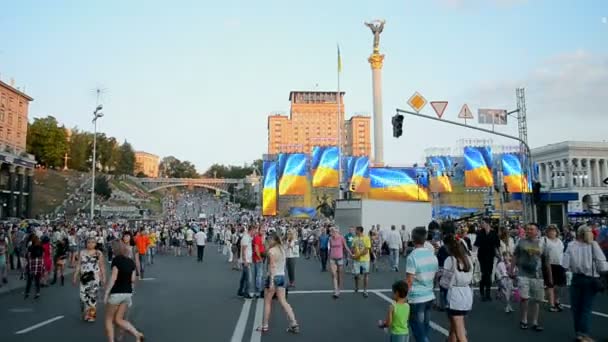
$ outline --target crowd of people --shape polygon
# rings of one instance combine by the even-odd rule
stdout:
[[[400,259],[406,259],[403,279],[392,285],[394,303],[390,305],[386,318],[377,325],[387,330],[392,341],[407,341],[410,330],[416,341],[429,341],[430,315],[435,310],[447,312],[450,324],[448,341],[468,341],[465,318],[474,305],[473,287],[479,285],[479,298],[483,302],[499,299],[504,302],[504,310],[508,315],[514,311],[514,303],[519,302],[519,328],[542,332],[541,309],[545,304],[548,312],[560,312],[568,289],[573,321],[573,330],[577,341],[590,341],[590,316],[594,297],[604,289],[603,279],[608,268],[606,261],[607,229],[594,222],[560,228],[551,225],[542,230],[535,224],[502,226],[488,219],[471,222],[431,222],[428,227],[369,227],[351,227],[344,233],[330,220],[291,220],[263,217],[225,202],[211,219],[196,221],[179,216],[181,200],[169,200],[164,205],[170,215],[161,221],[139,222],[97,222],[91,229],[86,222],[8,225],[0,229],[0,286],[8,283],[7,270],[21,270],[21,278],[26,283],[24,297],[28,299],[33,286],[34,299],[38,299],[44,286],[65,286],[66,270],[73,269],[72,283],[79,288],[83,322],[96,321],[98,299],[101,294],[106,305],[105,328],[110,341],[126,332],[141,341],[145,336],[125,319],[132,305],[135,286],[153,264],[156,254],[178,257],[196,257],[197,262],[203,262],[206,244],[213,242],[232,268],[242,272],[236,293],[243,298],[264,298],[264,318],[256,331],[269,332],[273,298],[277,298],[289,321],[288,332],[298,333],[300,329],[294,310],[287,300],[288,289],[296,287],[297,267],[299,258],[319,263],[319,272],[328,272],[334,300],[340,298],[347,272],[353,275],[355,293],[368,297],[369,275],[378,272],[400,272]],[[491,292],[495,285],[499,291]]]

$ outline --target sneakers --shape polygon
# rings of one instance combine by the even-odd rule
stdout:
[[[505,313],[508,313],[506,314],[514,312],[513,308],[509,305],[510,306],[505,307]]]
[[[363,296],[364,298],[368,298],[369,294],[368,294],[367,290],[364,290],[363,292]]]

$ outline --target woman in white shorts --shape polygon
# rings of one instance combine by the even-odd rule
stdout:
[[[114,341],[114,324],[115,324],[135,337],[137,342],[142,342],[145,336],[139,331],[129,322],[124,317],[126,311],[131,304],[133,289],[133,284],[136,279],[136,266],[133,260],[128,257],[129,253],[129,248],[123,243],[117,241],[113,247],[116,253],[116,255],[112,261],[111,270],[111,276],[104,299],[106,306],[105,327],[107,336],[109,341]]]
[[[345,256],[345,250],[348,255],[352,255],[348,247],[345,239],[336,227],[330,229],[329,250],[329,259],[334,291],[333,298],[335,299],[339,298],[341,287],[342,289],[343,275],[342,269],[343,271]]]

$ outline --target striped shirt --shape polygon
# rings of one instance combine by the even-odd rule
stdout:
[[[408,303],[412,304],[425,303],[435,299],[433,288],[435,275],[438,269],[438,261],[432,250],[425,248],[417,248],[411,252],[406,261],[406,273],[415,275],[408,296]]]

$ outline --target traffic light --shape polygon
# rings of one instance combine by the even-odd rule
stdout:
[[[533,194],[533,200],[535,204],[539,204],[541,201],[541,188],[542,186],[540,182],[534,182],[532,186]]]
[[[400,114],[396,114],[392,119],[393,131],[393,135],[396,139],[397,138],[401,136],[403,132],[402,128],[403,124],[404,116]]]

